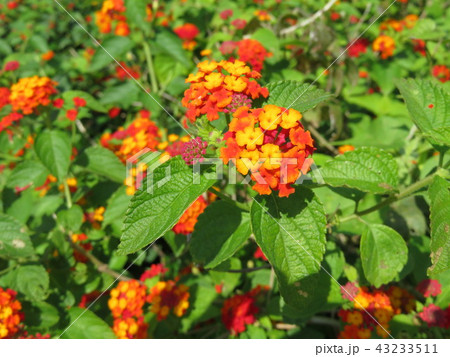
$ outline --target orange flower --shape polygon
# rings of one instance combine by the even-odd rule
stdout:
[[[312,161],[308,158],[315,150],[313,141],[309,132],[305,131],[300,121],[302,114],[292,108],[288,110],[274,105],[267,105],[260,109],[250,109],[246,107],[241,107],[234,113],[233,118],[229,126],[229,132],[224,135],[225,146],[220,149],[220,156],[226,165],[230,160],[234,161],[239,172],[243,175],[251,174],[252,180],[256,181],[253,189],[261,194],[269,194],[273,191],[278,191],[280,197],[286,197],[295,191],[291,186],[297,179],[301,173],[306,174]]]
[[[190,88],[185,91],[182,101],[183,106],[188,109],[186,115],[192,123],[199,117],[205,114],[210,121],[219,119],[219,113],[224,112],[226,107],[231,103],[233,94],[240,93],[255,99],[261,96],[268,97],[268,92],[267,88],[262,88],[254,79],[260,78],[260,73],[253,71],[243,62],[238,60],[234,62],[228,61],[206,61],[200,62],[197,66],[200,71],[196,74],[190,74],[185,82],[190,83]]]
[[[170,280],[168,281],[161,281],[151,288],[150,293],[148,297],[148,301],[151,305],[150,311],[156,314],[159,321],[166,319],[172,309],[175,315],[179,317],[183,316],[189,306],[189,297],[188,286],[181,284],[177,285],[175,281]]]
[[[21,78],[17,83],[12,85],[9,99],[14,111],[20,110],[24,114],[31,114],[39,105],[46,106],[51,104],[50,96],[57,92],[55,88],[56,83],[47,77],[43,77],[33,76],[34,77]]]
[[[264,10],[256,10],[254,13],[254,14],[259,20],[260,21],[270,21],[270,16],[268,12]]]
[[[137,319],[132,317],[124,318],[120,318],[114,319],[113,326],[113,330],[117,337],[121,339],[143,339],[147,338],[147,333],[148,325],[144,321],[142,316]]]
[[[146,290],[148,289],[137,280],[131,280],[129,281],[120,281],[116,288],[112,289],[110,293],[110,298],[108,301],[108,306],[111,311],[114,318],[120,318],[139,317],[143,315],[143,307],[146,301]]]
[[[116,28],[116,35],[127,36],[129,32],[128,27],[126,24],[126,18],[123,14],[125,11],[124,0],[105,0],[102,5],[102,9],[96,12],[96,23],[101,33],[107,33],[111,32],[113,20],[119,22]]]
[[[385,35],[380,35],[380,36],[376,38],[372,45],[373,51],[378,52],[380,52],[381,56],[382,59],[386,59],[392,56],[394,52],[395,48],[395,42],[393,38],[389,36]]]
[[[13,337],[18,331],[20,322],[24,319],[23,315],[20,311],[22,308],[21,303],[15,299],[17,293],[10,289],[3,290],[0,286],[0,339]]]
[[[339,153],[342,154],[346,152],[355,150],[355,147],[351,145],[341,145],[343,146],[339,146],[338,149]]]
[[[54,56],[54,51],[50,50],[49,51],[41,55],[41,58],[46,61],[47,61],[51,60]]]
[[[193,232],[195,224],[197,223],[198,217],[205,209],[207,207],[207,203],[203,196],[200,196],[183,214],[176,225],[171,229],[177,234],[189,234]]]
[[[266,51],[264,47],[259,41],[252,39],[245,39],[237,42],[237,48],[239,59],[244,62],[248,63],[252,66],[253,70],[260,72],[262,69],[265,58],[271,57],[272,53]]]

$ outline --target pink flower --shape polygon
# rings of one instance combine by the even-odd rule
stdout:
[[[340,287],[342,297],[347,300],[351,301],[355,300],[354,299],[358,294],[360,290],[358,286],[354,283],[350,282],[347,282],[345,285]]]
[[[225,20],[232,16],[233,15],[233,11],[230,9],[226,9],[228,10],[225,10],[220,13],[220,17],[224,20]]]
[[[437,280],[425,279],[419,283],[416,289],[425,297],[436,296],[440,294],[441,292],[441,285]]]
[[[237,29],[241,29],[245,28],[246,24],[247,24],[246,20],[240,19],[236,19],[231,22],[231,24]]]
[[[4,69],[6,71],[14,71],[18,69],[20,65],[21,64],[17,61],[10,61],[5,64]]]
[[[205,155],[208,144],[207,142],[202,140],[200,137],[198,137],[188,142],[183,144],[182,151],[182,157],[185,162],[189,165],[191,165],[198,160],[202,160],[204,155]]]

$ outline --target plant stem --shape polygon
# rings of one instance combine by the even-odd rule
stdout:
[[[358,218],[358,217],[369,214],[382,208],[394,202],[398,201],[407,197],[411,195],[422,188],[423,188],[430,184],[436,174],[436,173],[431,175],[419,181],[418,181],[407,187],[402,191],[399,194],[389,197],[375,205],[367,209],[357,212],[349,216],[345,217],[340,220],[341,223],[347,221]]]
[[[213,187],[210,187],[209,190],[212,193],[216,195],[220,198],[236,206],[241,209],[246,211],[250,211],[248,204],[242,203],[232,199],[226,195],[221,192],[217,190]]]
[[[63,183],[64,187],[64,191],[66,200],[67,207],[70,209],[72,206],[72,201],[71,197],[70,190],[66,181],[65,179]]]
[[[143,44],[144,51],[146,58],[148,68],[150,77],[151,87],[153,92],[156,93],[158,92],[158,86],[154,69],[150,47],[147,42],[144,41]]]

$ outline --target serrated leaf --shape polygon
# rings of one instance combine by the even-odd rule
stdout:
[[[45,166],[39,162],[35,161],[25,161],[18,164],[14,169],[8,179],[6,183],[6,187],[13,188],[20,187],[18,188],[23,188],[29,185],[34,185],[37,187],[42,184],[43,184],[49,172]]]
[[[84,216],[82,208],[78,205],[75,204],[68,209],[58,212],[57,217],[57,222],[68,231],[74,232],[78,231],[82,224]]]
[[[193,233],[190,244],[190,251],[195,261],[201,264],[208,269],[212,268],[229,258],[241,247],[251,234],[250,220],[249,213],[244,211],[229,203],[224,201],[217,201],[208,206],[205,210],[199,217]]]
[[[304,112],[313,108],[321,102],[329,99],[332,95],[307,83],[302,83],[295,81],[286,80],[284,81],[272,82],[267,85],[270,95],[264,104],[273,104],[282,107],[295,109],[303,113]]]
[[[72,151],[70,137],[64,132],[53,130],[54,131],[46,130],[37,136],[34,147],[37,155],[41,161],[53,175],[55,175],[60,182],[66,177],[70,163],[71,149]]]
[[[86,107],[98,112],[105,113],[107,112],[107,109],[96,99],[90,94],[86,92],[77,90],[70,90],[72,91],[67,91],[62,94],[62,98],[63,98],[65,102],[72,106],[73,106],[73,100],[75,97],[79,97],[85,99],[86,103]]]
[[[408,257],[408,250],[405,242],[401,236],[393,229],[387,226],[379,224],[369,224],[361,237],[360,246],[361,258],[364,274],[368,281],[376,287],[389,283],[395,279],[406,264]]]
[[[428,193],[431,200],[430,214],[431,228],[431,258],[432,266],[428,269],[427,274],[434,276],[447,270],[450,268],[450,191],[449,193],[450,184],[443,178],[439,176],[435,176],[432,183],[429,188]]]
[[[103,68],[110,63],[113,62],[113,58],[119,60],[121,56],[131,49],[133,45],[132,40],[127,37],[123,36],[117,36],[106,39],[102,44],[105,50],[99,47],[96,51],[92,59],[89,69],[90,72],[94,72],[98,71]]]
[[[432,145],[439,146],[450,146],[450,97],[448,92],[446,92],[440,84],[425,80],[404,79],[397,81],[397,85],[405,101],[412,120],[422,132],[424,136]]]
[[[320,264],[324,255],[326,242],[325,237],[326,218],[322,205],[312,191],[300,187],[286,199],[273,196],[257,196],[251,207],[251,222],[256,241],[272,265],[277,276],[281,294],[287,303],[300,310],[306,310],[314,301],[314,292],[318,287]]]
[[[126,167],[112,151],[100,146],[92,147],[87,149],[77,157],[76,163],[81,166],[92,172],[100,175],[119,183],[123,183],[126,176]]]
[[[180,156],[176,156],[160,166],[153,171],[152,182],[144,183],[143,189],[137,191],[131,200],[124,223],[123,233],[119,247],[119,254],[130,254],[153,242],[174,226],[185,211],[199,196],[215,183],[216,179],[211,179],[202,174],[194,173],[192,167],[187,166]]]
[[[91,311],[77,307],[73,307],[68,312],[69,318],[69,322],[61,337],[67,339],[115,339],[116,337],[110,326],[106,322]]]
[[[30,256],[34,254],[34,249],[30,237],[25,232],[23,225],[13,217],[4,214],[0,214],[0,257],[8,259],[11,259]]]
[[[320,172],[325,182],[331,186],[336,187],[344,186],[357,189],[366,192],[377,193],[379,194],[394,191],[398,185],[398,167],[396,162],[392,156],[384,150],[373,147],[367,148],[359,148],[337,156],[332,160],[327,162],[320,168]]]

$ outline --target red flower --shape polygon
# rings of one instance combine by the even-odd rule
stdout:
[[[230,9],[226,9],[228,10],[225,10],[220,13],[220,17],[224,20],[225,20],[232,16],[233,15],[233,11]]]
[[[23,115],[19,113],[13,112],[3,117],[0,121],[0,133],[8,127],[11,126],[13,122],[18,121],[23,118]]]
[[[16,8],[18,8],[16,7],[20,4],[19,3],[15,1],[11,1],[7,3],[7,5],[8,9],[12,10]]]
[[[231,22],[231,24],[237,29],[241,29],[245,28],[246,24],[247,24],[246,20],[240,19],[236,19]]]
[[[332,12],[330,16],[330,19],[333,21],[335,21],[339,19],[340,17],[339,13],[335,12]]]
[[[426,46],[425,41],[418,39],[413,39],[412,41],[414,46],[413,49],[414,51],[419,53],[423,56],[426,56]]]
[[[53,104],[54,107],[60,109],[64,104],[64,100],[62,98],[58,98],[54,100],[52,104]]]
[[[77,107],[85,107],[86,105],[86,100],[82,98],[78,97],[74,97],[76,98],[73,98],[74,105]]]
[[[348,47],[348,53],[349,57],[359,57],[361,54],[366,53],[369,43],[368,39],[360,38],[357,40]]]
[[[256,259],[261,259],[265,261],[268,261],[267,257],[264,254],[259,246],[258,246],[253,256]]]
[[[418,314],[418,315],[423,321],[427,323],[428,327],[433,327],[450,328],[450,317],[449,315],[450,309],[442,310],[439,306],[432,304],[424,307],[423,311]]]
[[[75,109],[69,109],[68,111],[67,109],[66,116],[67,118],[72,121],[75,121],[77,117],[78,113],[79,112]]]
[[[21,64],[17,61],[10,61],[5,64],[4,69],[6,71],[14,71],[18,69],[20,65]]]
[[[236,295],[226,300],[222,309],[222,320],[226,328],[234,335],[244,332],[246,329],[246,325],[252,324],[256,321],[255,316],[259,311],[258,307],[255,304],[255,298],[251,291],[242,295]]]
[[[416,289],[425,297],[436,296],[440,294],[441,292],[441,285],[437,280],[425,279],[419,283]]]
[[[148,269],[141,275],[140,280],[141,281],[145,281],[146,279],[150,279],[158,275],[163,275],[169,270],[162,264],[152,264],[149,269]]]
[[[186,23],[185,25],[179,26],[174,29],[174,31],[178,36],[180,39],[185,40],[193,40],[199,33],[200,32],[197,26],[191,23]]]
[[[117,117],[120,113],[121,109],[117,107],[115,107],[111,108],[108,112],[108,115],[111,119]]]
[[[450,80],[450,70],[444,65],[435,65],[432,70],[432,75],[437,78],[437,79],[443,83],[444,83],[449,80]]]

